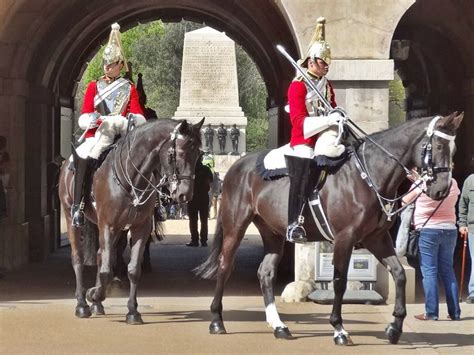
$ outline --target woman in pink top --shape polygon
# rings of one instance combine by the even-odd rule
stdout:
[[[448,315],[451,320],[459,320],[461,311],[459,306],[458,287],[453,268],[453,258],[457,237],[457,233],[455,207],[460,193],[457,182],[452,178],[452,184],[448,195],[442,201],[436,201],[423,194],[419,196],[415,203],[414,222],[416,229],[420,229],[419,247],[420,251],[420,266],[423,278],[423,285],[425,297],[425,313],[414,317],[420,320],[438,320],[439,314],[438,274],[442,281],[445,291],[448,310]],[[404,197],[403,201],[408,204],[421,192],[416,183],[411,187],[415,189]]]

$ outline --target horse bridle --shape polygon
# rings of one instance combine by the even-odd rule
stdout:
[[[355,164],[362,178],[375,193],[378,199],[380,205],[383,211],[387,216],[390,221],[392,216],[397,214],[410,205],[411,203],[401,207],[397,210],[393,210],[395,203],[401,200],[401,199],[423,183],[417,181],[414,187],[404,194],[394,199],[387,198],[381,195],[375,186],[367,167],[367,163],[365,157],[365,149],[366,141],[368,140],[379,148],[400,165],[404,170],[407,176],[413,174],[398,158],[367,135],[359,127],[349,120],[349,123],[353,125],[366,136],[362,138],[363,142],[362,153],[364,163],[362,162],[356,150],[354,150]],[[420,177],[424,183],[435,180],[437,173],[452,171],[452,167],[442,167],[434,166],[432,152],[433,136],[437,136],[450,141],[454,141],[456,137],[444,133],[435,129],[436,122],[442,117],[437,115],[431,120],[426,132],[427,140],[423,143],[421,156],[422,160],[422,164]],[[411,202],[413,203],[421,194],[422,192]],[[352,132],[356,137],[358,133]]]
[[[147,182],[147,186],[143,189],[134,186],[130,175],[126,169],[120,163],[121,172],[131,189],[131,193],[126,189],[123,183],[121,183],[117,173],[116,164],[116,159],[113,159],[112,171],[113,173],[113,178],[124,191],[132,195],[133,204],[135,207],[145,204],[150,198],[155,190],[159,196],[165,194],[159,189],[166,185],[170,185],[170,193],[175,191],[180,180],[194,179],[194,175],[188,175],[178,174],[176,152],[176,140],[185,138],[179,133],[179,130],[181,123],[179,123],[170,134],[171,141],[171,145],[167,152],[167,159],[168,163],[171,167],[171,173],[164,172],[159,182],[155,185],[152,181],[154,175],[153,172],[149,179],[142,174],[140,170],[133,162],[130,155],[132,144],[129,143],[129,148],[127,154],[127,159],[136,172]],[[133,129],[127,132],[127,135],[132,133]],[[159,151],[166,141],[165,140],[160,146]],[[132,139],[135,140],[135,134]],[[122,154],[118,154],[119,158]],[[115,149],[118,147],[115,144]]]
[[[171,145],[168,150],[167,155],[167,159],[168,163],[171,167],[171,174],[164,174],[164,176],[170,176],[166,180],[170,187],[170,193],[173,193],[177,188],[179,181],[184,180],[194,180],[195,175],[187,175],[179,174],[177,167],[176,160],[177,162],[176,153],[176,141],[179,139],[185,139],[182,135],[178,133],[181,122],[175,128],[171,134]]]
[[[422,146],[421,159],[422,160],[421,175],[425,181],[435,181],[437,173],[449,172],[453,169],[450,166],[444,167],[435,166],[433,162],[433,156],[432,152],[433,138],[435,136],[451,141],[455,141],[455,136],[452,136],[435,129],[435,125],[437,121],[442,117],[440,116],[435,116],[431,121],[427,129],[427,139]]]

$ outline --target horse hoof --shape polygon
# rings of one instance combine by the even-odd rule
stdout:
[[[280,339],[293,339],[293,337],[291,333],[287,327],[276,327],[274,331],[274,334],[275,338]]]
[[[87,301],[91,302],[92,303],[96,302],[95,301],[94,298],[94,294],[95,288],[91,288],[86,291],[86,297]]]
[[[334,338],[335,345],[344,346],[353,345],[353,343],[349,335],[341,334],[336,335]]]
[[[77,306],[75,310],[75,316],[79,318],[87,318],[91,317],[92,314],[89,306]]]
[[[128,313],[126,316],[126,323],[130,325],[139,325],[143,324],[143,321],[139,312],[135,312],[137,313]]]
[[[209,330],[210,334],[227,334],[226,330],[222,321],[214,321],[210,323]]]
[[[394,326],[393,324],[389,324],[386,329],[385,331],[388,337],[389,342],[392,344],[397,344],[399,340],[402,333],[402,331],[397,330]]]
[[[103,306],[104,305],[95,303],[93,304],[92,304],[90,308],[91,308],[92,314],[97,315],[105,315],[105,311]]]

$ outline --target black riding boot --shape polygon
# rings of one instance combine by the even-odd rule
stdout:
[[[305,243],[307,239],[306,236],[306,232],[303,226],[304,220],[303,213],[303,209],[309,194],[315,184],[316,167],[314,161],[308,158],[303,158],[287,155],[285,157],[290,179],[290,184],[288,206],[288,224],[286,236],[287,241],[295,243]]]
[[[90,193],[92,173],[96,164],[96,159],[89,158],[85,159],[81,158],[76,155],[74,158],[75,171],[74,178],[74,192],[73,205],[71,209],[72,225],[79,228],[85,224],[84,210],[85,206],[85,200]]]

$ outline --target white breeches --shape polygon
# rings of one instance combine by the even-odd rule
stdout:
[[[115,138],[118,134],[125,136],[128,124],[128,121],[125,117],[117,115],[118,116],[102,116],[103,121],[97,130],[94,137],[89,138],[82,144],[78,147],[77,152],[81,158],[86,158],[88,157],[97,159],[100,155],[109,145],[113,144]],[[146,122],[144,118],[140,115],[136,115],[136,126],[140,126]]]

